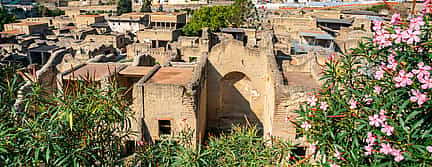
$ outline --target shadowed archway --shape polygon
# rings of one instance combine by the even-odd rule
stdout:
[[[252,126],[256,126],[260,129],[262,129],[262,123],[255,114],[252,109],[254,105],[254,100],[257,96],[257,91],[254,87],[250,79],[243,73],[234,71],[227,74],[220,79],[219,83],[220,87],[219,92],[219,104],[220,108],[217,112],[218,119],[219,117],[218,128],[227,130],[230,129],[233,124],[240,125],[240,126],[247,125],[247,120]]]

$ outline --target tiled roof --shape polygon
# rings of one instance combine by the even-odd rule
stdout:
[[[80,15],[77,17],[102,17],[104,16],[98,15]]]
[[[18,23],[11,23],[8,25],[30,25],[28,26],[35,25],[46,24],[48,23],[38,22],[20,22]]]
[[[4,31],[0,32],[0,34],[12,35],[16,35],[25,34],[17,30],[12,30],[10,31]]]

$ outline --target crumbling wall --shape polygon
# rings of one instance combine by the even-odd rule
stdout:
[[[268,63],[267,55],[271,52],[272,48],[266,46],[271,45],[271,36],[269,40],[262,40],[261,44],[262,48],[255,49],[244,47],[242,42],[228,38],[226,39],[221,38],[222,42],[213,47],[210,53],[207,64],[208,68],[207,92],[208,126],[211,128],[230,127],[232,122],[240,122],[244,120],[244,116],[238,115],[242,113],[248,114],[253,113],[261,123],[264,129],[264,133],[268,133],[265,127],[269,127],[268,120],[269,119],[265,111],[266,107],[266,84],[267,70],[264,65]],[[231,82],[235,88],[231,93],[235,94],[239,94],[244,97],[237,100],[243,104],[249,104],[247,109],[245,105],[239,108],[234,105],[229,105],[233,102],[227,103],[223,100],[224,94],[231,92],[225,92],[225,81]],[[244,78],[233,79],[229,77],[241,77],[240,73],[244,75]],[[237,81],[243,83],[239,85],[236,85]],[[231,109],[226,107],[231,107],[232,111],[226,111]]]
[[[207,120],[207,65],[206,67],[207,61],[207,55],[205,55],[200,58],[201,59],[194,68],[192,78],[186,87],[187,93],[186,95],[192,95],[190,96],[184,97],[185,99],[183,103],[187,108],[189,110],[185,114],[189,116],[196,116],[191,119],[195,118],[196,120],[195,138],[200,144],[202,140],[204,140],[206,128]]]
[[[152,141],[148,129],[148,127],[144,121],[144,86],[145,82],[153,76],[156,72],[156,71],[160,69],[160,65],[155,65],[152,69],[151,71],[150,71],[136,83],[133,86],[132,95],[133,99],[132,100],[132,109],[134,113],[134,117],[131,122],[131,131],[133,131],[138,132],[136,136],[135,141],[139,141],[143,140],[148,141]]]
[[[301,86],[290,86],[284,85],[279,87],[278,88],[278,94],[276,100],[276,108],[273,120],[273,126],[276,128],[273,128],[273,135],[278,136],[284,139],[294,142],[297,140],[296,131],[297,127],[295,123],[299,116],[299,115],[295,113],[295,110],[299,109],[299,106],[303,104],[304,101],[306,101],[307,97],[313,94],[315,90],[313,89],[308,89]]]
[[[29,80],[19,89],[16,103],[14,105],[16,111],[22,111],[24,108],[23,100],[24,100],[26,94],[30,91],[31,91],[31,86],[32,86],[34,82],[36,82],[41,85],[45,89],[46,95],[55,95],[55,93],[57,93],[58,82],[57,81],[56,76],[58,72],[56,66],[58,64],[62,62],[63,57],[67,52],[68,54],[68,50],[64,49],[59,49],[54,52],[53,52],[51,56],[47,62],[42,68],[37,71],[35,76]]]
[[[318,30],[317,26],[316,19],[311,17],[295,17],[292,16],[288,17],[274,17],[270,18],[271,23],[274,30],[275,34],[286,34],[288,33],[292,37],[296,39],[298,39],[300,30],[301,31],[307,31],[307,30],[311,31]]]
[[[137,56],[142,55],[148,52],[148,49],[149,51],[151,47],[151,43],[134,43],[126,46],[127,50],[126,48],[127,52],[127,58],[129,59],[133,59]]]

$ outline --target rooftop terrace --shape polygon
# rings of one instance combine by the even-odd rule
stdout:
[[[319,86],[319,85],[316,80],[313,79],[310,73],[306,72],[285,72],[285,77],[288,83],[288,85],[293,86],[303,86],[306,88],[318,88]]]
[[[117,71],[117,72],[121,70],[125,65],[120,64],[108,63],[89,63],[77,69],[74,69],[73,72],[68,73],[62,77],[64,78],[62,79],[81,80],[88,77],[89,78],[96,80],[94,81],[99,81],[103,79],[106,76],[113,74]]]
[[[128,66],[123,70],[118,73],[123,76],[134,77],[141,77],[147,75],[153,68],[154,67],[142,66]]]
[[[182,68],[168,67],[164,67],[160,69],[146,82],[149,83],[168,84],[182,85],[186,85],[192,78],[193,70],[193,68]]]

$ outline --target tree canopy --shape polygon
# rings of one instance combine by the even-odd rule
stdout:
[[[4,8],[0,8],[0,31],[3,31],[4,24],[6,24],[11,23],[16,21],[16,17],[13,15],[8,13]]]
[[[132,12],[132,4],[131,0],[119,0],[117,4],[117,15],[122,15],[120,14]]]
[[[39,12],[40,16],[45,17],[51,17],[60,16],[65,14],[65,11],[63,10],[61,10],[57,8],[53,10],[51,10],[44,6],[39,6]]]
[[[230,26],[234,27],[238,27],[242,25],[246,19],[250,17],[253,11],[254,7],[250,5],[250,1],[244,0],[236,0],[234,4],[230,6],[220,6],[204,7],[194,11],[192,17],[187,25],[183,29],[184,34],[188,36],[198,35],[203,27],[208,27],[211,31],[215,31],[221,28]]]
[[[139,10],[142,12],[152,12],[151,7],[152,7],[151,0],[144,0],[144,2],[141,9]]]

